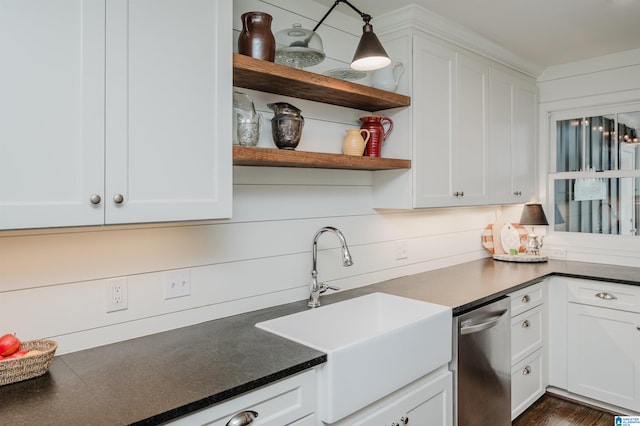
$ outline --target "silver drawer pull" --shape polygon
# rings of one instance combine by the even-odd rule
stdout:
[[[523,375],[529,375],[531,372],[531,368],[530,366],[526,366],[523,370]]]
[[[257,416],[258,418],[258,413],[254,411],[248,410],[249,411],[244,411],[237,414],[232,417],[226,425],[227,426],[243,426],[250,425]]]
[[[530,300],[530,299],[529,295],[524,295],[521,300],[523,304],[524,303],[528,303]]]
[[[599,298],[603,300],[616,300],[617,298],[616,296],[610,293],[604,292],[600,292],[596,294],[595,293],[595,297]]]
[[[522,324],[522,328],[527,328],[531,325],[530,324],[528,320],[524,320]]]

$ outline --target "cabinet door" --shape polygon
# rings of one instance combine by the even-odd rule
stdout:
[[[474,58],[461,54],[450,48],[417,36],[414,38],[413,85],[413,115],[415,155],[414,160],[414,198],[415,207],[470,205],[486,204],[487,200],[486,164],[487,150],[487,89],[488,67]]]
[[[426,207],[451,204],[453,196],[452,177],[453,121],[453,105],[455,93],[455,51],[415,35],[413,51],[413,116],[415,157],[413,162],[414,174],[414,202],[416,207]]]
[[[197,0],[112,0],[107,2],[106,161],[106,223],[172,221],[229,217],[231,208],[231,91],[232,3],[225,1]]]
[[[508,191],[511,197],[507,202],[520,203],[528,201],[535,191],[535,174],[536,164],[535,139],[537,92],[535,84],[517,80],[514,84],[513,95],[513,116],[510,167],[511,177],[510,181],[511,185]]]
[[[488,198],[487,189],[487,88],[488,78],[488,66],[470,57],[458,53],[456,68],[456,88],[455,117],[453,153],[453,194],[456,199],[455,205],[474,205],[485,204]]]
[[[512,77],[493,68],[490,70],[489,89],[489,137],[490,141],[489,170],[490,202],[495,203],[505,203],[512,198],[511,189],[511,161],[513,156],[512,152],[513,116],[513,95],[514,89]]]
[[[0,229],[8,229],[98,224],[103,222],[103,204],[92,204],[90,195],[95,194],[94,201],[103,198],[104,160],[104,0],[22,0],[0,2],[0,50],[3,56],[0,77]]]
[[[534,146],[536,89],[534,84],[529,84],[493,67],[490,71],[489,84],[489,184],[490,191],[489,202],[494,203],[519,203],[526,202],[533,193],[535,186],[535,159]]]
[[[393,394],[380,402],[374,403],[371,407],[380,406],[369,414],[355,420],[348,419],[344,422],[350,426],[387,425],[406,425],[452,426],[453,422],[452,393],[452,372],[446,372],[413,388],[409,391],[394,397]]]
[[[601,401],[636,411],[640,410],[640,330],[640,314],[603,308],[570,303],[568,310],[568,390]]]

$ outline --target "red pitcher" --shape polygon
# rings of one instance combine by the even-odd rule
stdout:
[[[393,122],[389,117],[375,116],[365,116],[358,119],[362,122],[361,129],[369,130],[370,136],[369,141],[366,147],[363,156],[380,157],[381,149],[383,141],[386,139],[393,128]],[[384,127],[385,121],[388,126],[386,132]]]

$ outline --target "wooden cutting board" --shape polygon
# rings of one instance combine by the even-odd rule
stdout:
[[[481,238],[483,247],[492,254],[500,254],[495,252],[494,231],[494,224],[490,224],[482,231]],[[528,235],[527,231],[522,225],[515,223],[510,224],[515,228],[516,228],[521,238],[520,241],[519,253],[523,253],[525,251],[525,247],[522,243],[522,237]],[[498,244],[500,244],[499,240],[500,232],[497,232],[498,237]]]

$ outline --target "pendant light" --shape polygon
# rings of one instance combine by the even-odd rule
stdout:
[[[345,3],[361,16],[365,24],[363,27],[363,32],[351,64],[351,68],[360,71],[369,71],[383,68],[391,63],[391,60],[377,37],[373,31],[372,25],[370,24],[371,16],[360,11],[347,0],[336,0],[334,4],[313,29],[314,33],[339,3]]]

